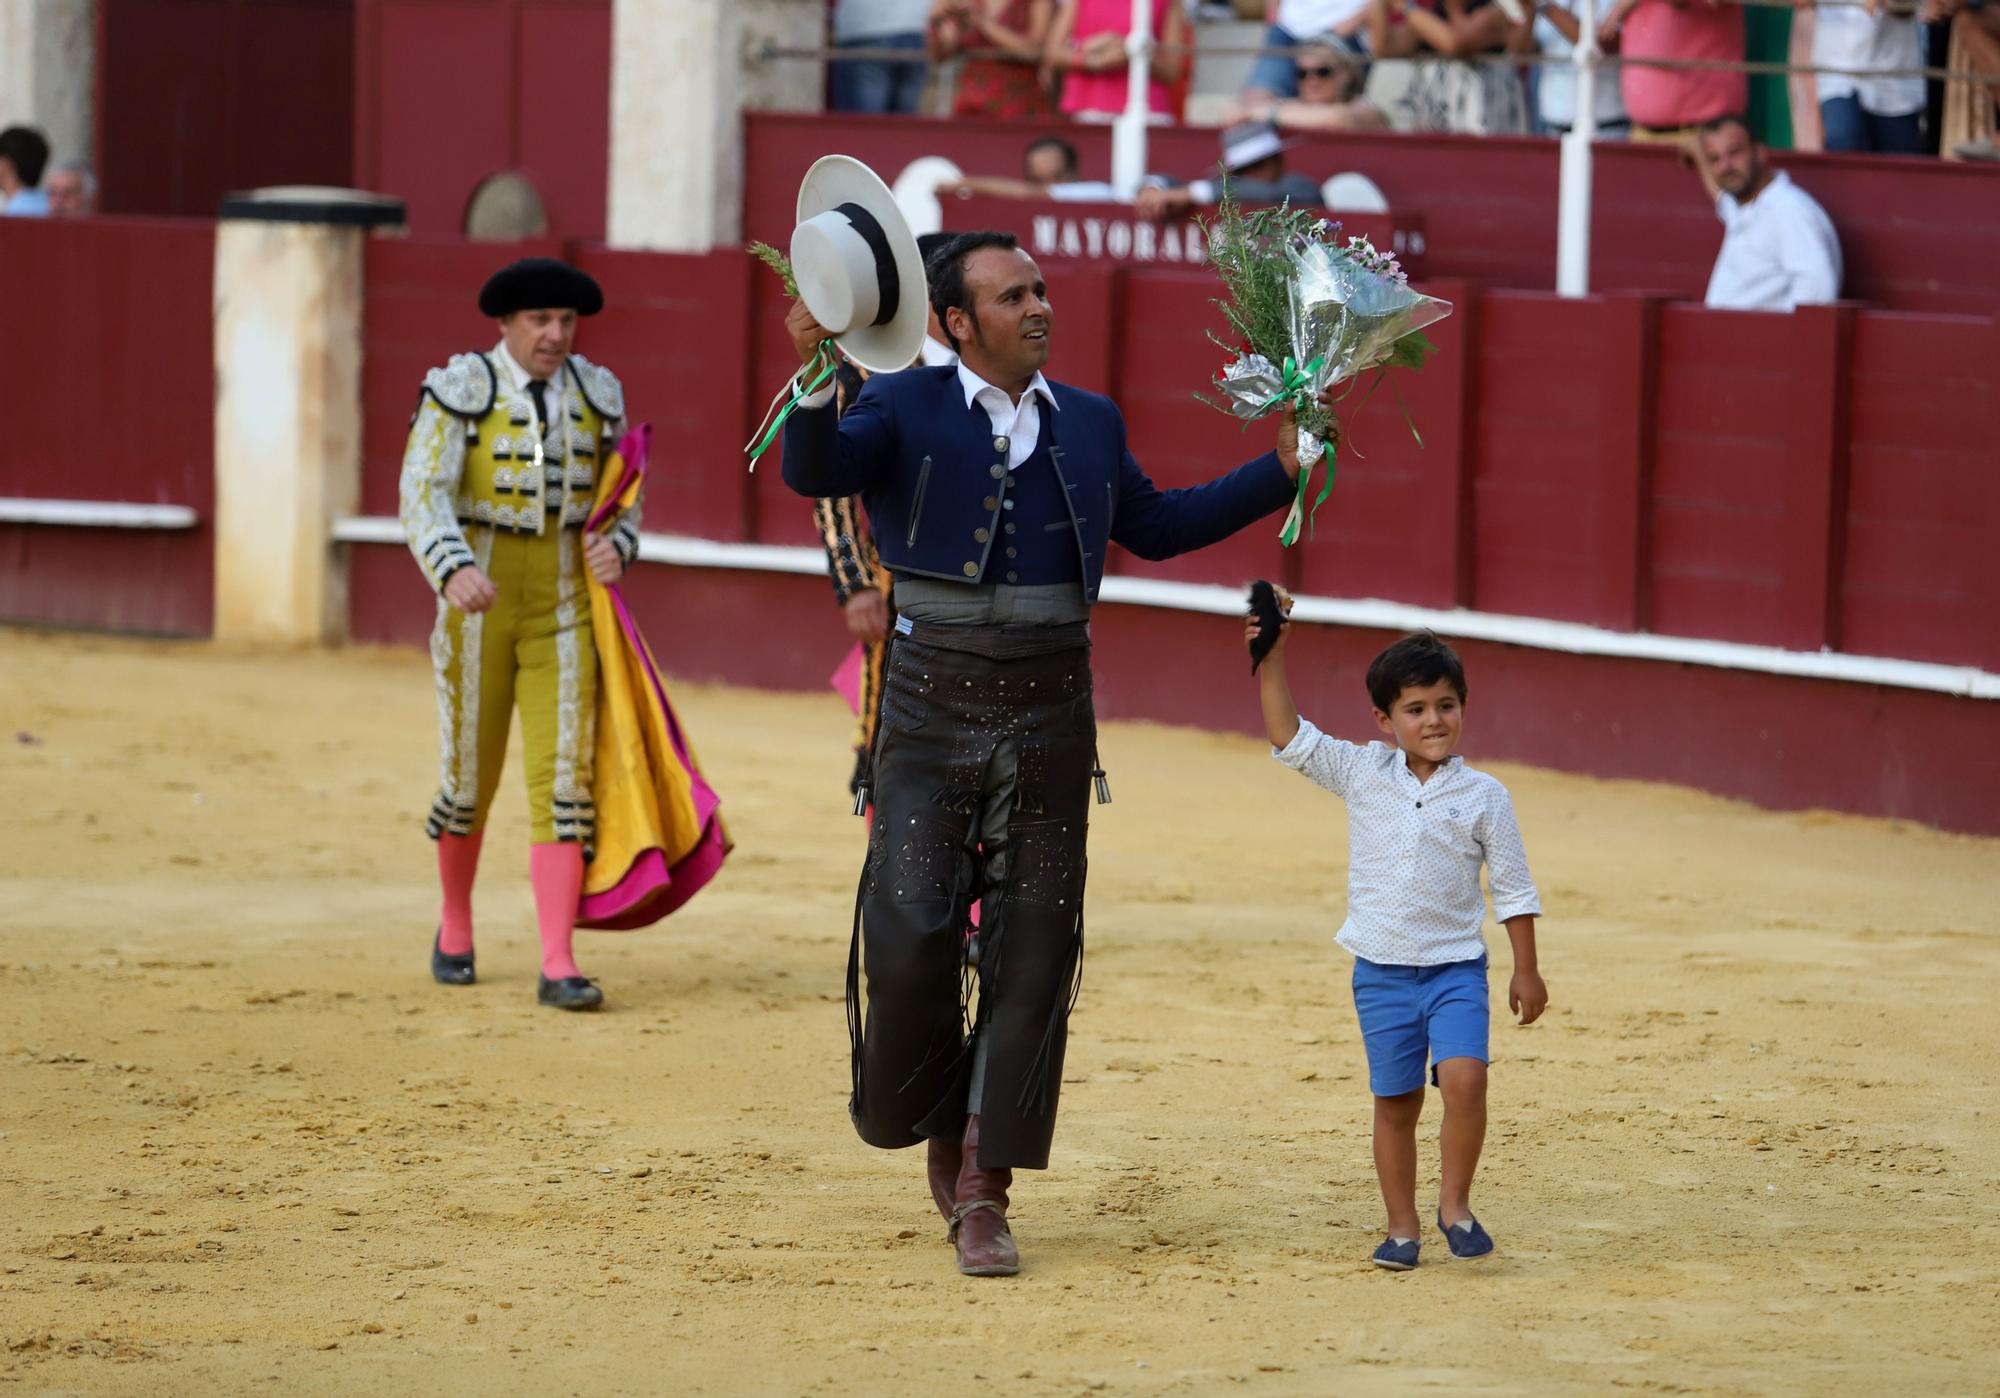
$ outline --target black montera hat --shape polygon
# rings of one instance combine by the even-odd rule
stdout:
[[[592,316],[603,309],[604,299],[600,286],[591,277],[566,263],[551,258],[528,258],[511,263],[493,274],[484,285],[477,300],[480,314],[497,318],[528,309],[573,309],[581,316]]]

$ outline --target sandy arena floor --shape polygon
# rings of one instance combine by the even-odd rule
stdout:
[[[446,991],[425,973],[434,902],[425,809],[435,733],[426,663],[414,652],[259,657],[211,647],[0,634],[0,1391],[30,1393],[1282,1394],[1395,1391],[2000,1392],[2000,1108],[1991,1073],[2000,1052],[2000,843],[1830,815],[1773,814],[1683,791],[1494,766],[1513,791],[1547,908],[1542,955],[1555,1006],[1535,1028],[1497,1028],[1492,1133],[1476,1202],[1501,1250],[1483,1263],[1453,1263],[1433,1236],[1420,1271],[1393,1277],[1365,1265],[1379,1228],[1362,1060],[1333,931],[1344,899],[1343,810],[1241,738],[1115,725],[1104,743],[1118,801],[1095,815],[1089,953],[1052,1171],[1020,1178],[1014,1220],[1027,1268],[1011,1282],[957,1277],[912,1153],[870,1151],[848,1129],[841,982],[863,826],[845,813],[845,719],[836,699],[681,687],[679,694],[740,846],[722,879],[663,930],[584,936],[583,961],[611,996],[597,1017],[538,1010],[518,765],[503,788],[482,885],[481,985]]]

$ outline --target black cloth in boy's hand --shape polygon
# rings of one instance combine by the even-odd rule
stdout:
[[[1285,590],[1268,581],[1260,579],[1252,583],[1248,603],[1250,613],[1258,623],[1257,635],[1250,645],[1253,676],[1277,643],[1291,599]]]

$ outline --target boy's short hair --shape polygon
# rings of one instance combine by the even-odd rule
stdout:
[[[1384,713],[1390,712],[1403,689],[1427,687],[1448,679],[1463,704],[1467,698],[1467,686],[1463,666],[1459,656],[1433,632],[1427,629],[1406,636],[1380,653],[1371,664],[1366,674],[1366,684],[1373,706]]]

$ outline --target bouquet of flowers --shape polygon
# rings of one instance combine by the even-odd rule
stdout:
[[[1248,422],[1293,404],[1298,413],[1300,470],[1297,496],[1279,536],[1290,547],[1309,516],[1305,503],[1314,468],[1323,454],[1328,464],[1312,512],[1329,496],[1333,473],[1332,455],[1343,430],[1338,416],[1319,402],[1326,389],[1390,367],[1420,368],[1435,348],[1421,330],[1451,313],[1450,303],[1414,292],[1396,259],[1358,236],[1340,242],[1340,225],[1287,205],[1245,213],[1225,188],[1215,221],[1204,229],[1228,300],[1216,300],[1239,343],[1209,337],[1236,356],[1212,381],[1220,396],[1203,400]]]

